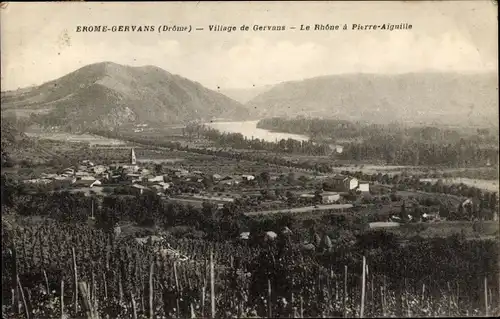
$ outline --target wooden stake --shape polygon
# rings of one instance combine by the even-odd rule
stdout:
[[[177,271],[176,264],[175,262],[173,264],[174,274],[176,289],[178,293],[179,291],[179,284]]]
[[[272,301],[271,299],[272,295],[271,286],[271,282],[269,278],[268,278],[267,282],[268,286],[268,317],[271,318],[272,318]]]
[[[300,296],[300,318],[304,318],[303,305],[303,298],[301,294]]]
[[[339,295],[338,294],[338,282],[336,279],[335,284],[335,300],[337,303]]]
[[[421,301],[423,302],[425,298],[425,283],[423,283],[422,286],[422,290]]]
[[[211,318],[215,318],[216,311],[215,298],[215,285],[214,280],[215,282],[214,273],[214,268],[213,251],[211,251],[210,254],[210,279],[211,299]]]
[[[361,302],[360,317],[361,318],[365,317],[364,316],[364,311],[365,295],[366,277],[366,259],[364,255],[363,258],[363,262],[362,281]]]
[[[91,290],[90,292],[91,300],[94,304],[95,303],[96,297],[96,287],[94,271],[92,269],[91,278]]]
[[[180,290],[177,271],[176,264],[176,262],[173,263],[174,273],[176,293],[176,307],[177,317],[180,318],[180,309],[179,298]]]
[[[12,271],[11,284],[11,288],[13,292],[13,299],[12,301],[15,306],[17,310],[17,313],[20,314],[20,302],[18,285],[17,281],[18,275],[18,267],[17,252],[16,248],[14,244],[13,243],[11,247],[13,263],[12,265],[13,267]]]
[[[346,318],[347,316],[347,285],[348,269],[347,265],[345,265],[344,270],[344,279],[343,298],[343,317]]]
[[[123,290],[121,277],[121,275],[118,279],[119,296],[119,304],[122,305],[123,301]]]
[[[74,296],[74,308],[75,316],[77,316],[78,310],[78,277],[76,260],[76,256],[74,247],[72,247],[72,257],[73,261],[74,281],[74,287],[75,291]]]
[[[86,316],[87,319],[94,319],[95,317],[94,311],[92,308],[89,295],[88,292],[88,288],[86,283],[84,282],[80,282],[78,283],[79,287],[79,291],[82,297],[82,305],[85,312]]]
[[[384,293],[383,288],[381,285],[380,287],[381,304],[382,308],[382,316],[385,317],[386,317],[385,306]]]
[[[105,301],[107,300],[108,296],[107,292],[107,288],[106,275],[104,270],[102,274],[103,278],[104,292]]]
[[[65,318],[64,313],[64,282],[65,281],[61,280],[61,290],[60,299],[60,303],[61,319],[63,319]]]
[[[133,319],[137,319],[137,313],[136,304],[133,292],[131,290],[130,295],[131,300],[132,308]]]
[[[48,280],[46,273],[45,269],[44,271],[43,269],[43,273],[46,286],[47,293],[50,298],[50,296],[51,294],[49,285]]]
[[[17,281],[19,288],[18,286],[21,295],[24,307],[25,312],[27,319],[31,318],[30,317],[29,311],[25,297],[24,292],[22,288],[21,281],[20,283],[19,277],[17,277]]]
[[[203,285],[201,289],[201,317],[204,317],[205,313],[205,300],[206,282],[206,278],[203,278]]]
[[[484,290],[485,308],[485,316],[487,316],[489,315],[488,294],[488,287],[487,278],[485,275],[484,280]]]
[[[447,282],[446,284],[448,287],[448,316],[452,317],[451,316],[451,304],[453,300],[453,292],[450,287],[450,282]]]
[[[154,314],[153,303],[153,289],[154,291],[153,282],[154,264],[154,260],[150,265],[149,280],[149,318],[152,319],[153,319]]]
[[[373,282],[374,278],[373,273],[372,274],[370,277],[370,282],[371,296],[370,301],[372,305],[372,308],[374,308],[375,301],[374,300],[374,286]],[[368,264],[367,266],[367,270],[369,270],[368,268]]]
[[[193,305],[194,304],[190,303],[190,307],[191,317],[192,319],[196,318],[196,316]]]

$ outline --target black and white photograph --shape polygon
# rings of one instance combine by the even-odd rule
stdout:
[[[489,0],[461,1],[339,1],[33,2],[4,2],[0,3],[1,121],[2,319],[323,318],[500,317],[498,2]]]

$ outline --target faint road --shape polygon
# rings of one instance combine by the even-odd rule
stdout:
[[[318,205],[316,209],[314,206],[301,207],[297,208],[285,209],[262,211],[248,212],[244,214],[248,216],[253,216],[261,214],[287,213],[299,213],[315,211],[320,211],[334,209],[348,209],[353,207],[353,205],[351,204],[332,204],[330,205]]]

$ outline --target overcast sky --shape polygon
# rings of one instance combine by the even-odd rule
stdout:
[[[332,2],[249,3],[245,2],[225,3],[88,3],[81,2],[57,3],[11,3],[1,11],[1,49],[2,91],[39,84],[55,79],[90,63],[108,61],[135,66],[155,65],[198,82],[212,89],[243,88],[330,74],[349,73],[399,73],[419,71],[442,71],[479,72],[496,71],[498,67],[497,9],[491,0],[485,1],[403,2]],[[76,25],[152,25],[156,27],[161,24],[205,27],[205,31],[156,33],[76,33]],[[288,27],[314,23],[353,24],[411,23],[413,30],[393,31],[309,31],[289,30]],[[240,25],[286,25],[288,30],[282,32],[208,32],[208,24]]]

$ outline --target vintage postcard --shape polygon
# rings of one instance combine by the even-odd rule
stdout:
[[[0,9],[1,73],[2,266],[2,318],[240,318],[500,316],[499,185],[498,5],[496,1],[404,1],[116,2],[2,2]]]

